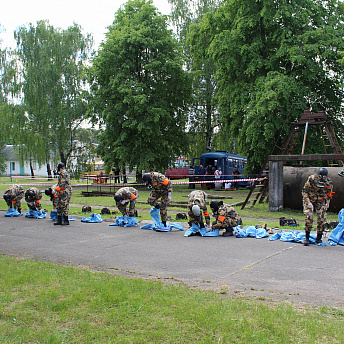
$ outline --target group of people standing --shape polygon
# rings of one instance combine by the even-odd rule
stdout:
[[[57,168],[58,179],[57,184],[45,190],[45,194],[50,197],[53,204],[53,208],[57,210],[57,220],[53,225],[69,225],[68,215],[69,209],[69,204],[72,193],[72,188],[70,184],[70,178],[69,173],[66,171],[64,163],[60,163]],[[13,185],[6,190],[3,197],[9,208],[12,208],[22,214],[21,200],[25,195],[25,200],[30,210],[37,211],[40,215],[42,211],[41,201],[42,197],[42,191],[35,187],[31,187],[26,190],[20,185]]]

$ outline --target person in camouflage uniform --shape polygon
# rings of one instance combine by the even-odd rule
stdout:
[[[50,196],[50,199],[53,205],[53,210],[56,210],[58,205],[58,193],[56,189],[59,186],[56,184],[45,190],[45,194],[48,196]]]
[[[58,220],[53,225],[69,225],[68,215],[69,207],[69,203],[71,198],[72,192],[72,188],[70,184],[70,177],[68,172],[67,172],[63,163],[60,163],[57,168],[58,176],[58,181],[56,189],[57,193],[57,212]]]
[[[15,184],[5,190],[4,195],[3,197],[7,204],[9,208],[13,208],[19,212],[20,214],[21,212],[21,200],[24,196],[25,192],[25,190],[22,186]]]
[[[329,206],[333,193],[333,185],[331,180],[328,176],[328,172],[326,168],[323,167],[319,169],[317,174],[309,176],[302,190],[303,204],[303,210],[305,217],[305,239],[303,243],[305,246],[309,246],[309,237],[312,229],[314,212],[315,210],[317,217],[317,234],[316,243],[321,243],[325,223],[326,223],[327,210]]]
[[[30,210],[39,211],[40,214],[41,212],[41,205],[40,201],[42,198],[42,191],[35,187],[31,187],[27,189],[25,193],[25,200]]]
[[[172,185],[171,181],[162,174],[158,172],[152,172],[148,173],[144,173],[142,178],[146,183],[147,185],[153,187],[148,199],[147,203],[151,205],[160,210],[161,221],[165,227],[166,226],[167,216],[167,205],[170,203],[172,194]],[[161,199],[161,203],[156,203],[160,197]]]
[[[118,190],[115,194],[114,198],[116,202],[116,205],[123,216],[129,216],[134,217],[135,215],[135,206],[138,200],[139,194],[138,190],[132,187],[123,187]],[[129,209],[127,212],[127,206],[129,203]]]
[[[215,200],[210,202],[210,207],[216,217],[215,221],[213,221],[212,225],[212,229],[226,229],[222,236],[233,236],[233,228],[241,223],[241,219],[236,211],[232,206],[225,204],[221,201],[219,202]]]
[[[207,210],[206,203],[205,203],[207,196],[205,192],[200,190],[194,190],[196,191],[192,191],[189,195],[188,210],[189,221],[189,225],[192,226],[192,223],[198,224],[200,228],[204,228],[205,226],[204,227],[203,214],[207,225],[210,226],[210,218],[209,213]]]

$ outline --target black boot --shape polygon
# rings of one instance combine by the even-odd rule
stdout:
[[[303,244],[304,246],[308,246],[309,244],[310,231],[306,231],[305,234],[305,238],[303,242]]]
[[[317,232],[316,243],[318,244],[322,243],[322,237],[323,233],[321,232]]]
[[[68,214],[67,216],[63,215],[62,218],[62,224],[60,225],[69,225],[69,223]]]
[[[165,228],[166,226],[166,221],[161,221],[164,226]]]
[[[225,233],[224,231],[223,236],[227,237],[229,236],[233,236],[233,228],[231,227],[227,227]]]
[[[55,223],[54,221],[54,225],[62,225],[62,215],[58,215],[58,219]]]

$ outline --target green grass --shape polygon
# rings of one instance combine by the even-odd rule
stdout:
[[[60,266],[36,261],[24,260],[2,256],[0,260],[0,343],[194,343],[341,343],[344,336],[343,320],[344,312],[338,309],[328,308],[316,308],[298,309],[284,303],[268,303],[209,292],[192,290],[184,286],[165,285],[159,282],[92,272],[86,270]]]
[[[218,293],[193,290],[181,285],[164,284],[160,282],[117,276],[105,273],[95,273],[85,269],[55,265],[38,261],[26,260],[0,256],[0,343],[7,343],[266,343],[342,343],[344,336],[343,330],[344,310],[324,307],[320,308],[310,307],[299,309],[294,305],[266,300],[248,299],[229,296],[230,291],[222,290]],[[269,213],[268,204],[258,204],[252,209],[237,210],[240,216],[247,218],[243,224],[267,223],[269,227],[277,227],[282,216],[295,218],[301,225],[299,229],[303,228],[304,217],[302,211],[286,209],[277,213]],[[74,188],[70,210],[71,215],[83,215],[81,209],[83,205],[90,205],[99,214],[101,207],[115,208],[113,197],[83,197],[80,189]],[[211,190],[208,194],[230,196],[224,203],[232,204],[244,200],[248,190],[232,191],[228,192]],[[146,202],[149,191],[140,187],[139,219],[150,219],[149,211],[150,207]],[[174,185],[173,202],[187,201],[188,190],[186,185]],[[43,207],[50,211],[51,203],[48,196],[43,195]],[[0,177],[0,193],[6,189],[8,181]],[[187,211],[184,207],[169,207],[168,212]],[[0,197],[0,209],[6,209],[7,205]],[[329,220],[337,220],[338,214],[329,214]],[[105,219],[116,215],[103,215]]]

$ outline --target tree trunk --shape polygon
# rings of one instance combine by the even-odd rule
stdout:
[[[127,182],[126,172],[126,168],[124,166],[123,171],[123,175],[122,173],[123,180],[123,184],[126,184]]]
[[[47,170],[48,178],[49,180],[53,178],[52,175],[52,173],[51,169],[50,164],[51,163],[47,162]]]
[[[143,183],[142,176],[142,172],[139,171],[137,167],[136,172],[136,183]]]
[[[30,157],[30,163],[31,177],[34,178],[35,177],[33,168],[32,164],[32,160]]]

